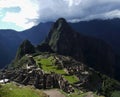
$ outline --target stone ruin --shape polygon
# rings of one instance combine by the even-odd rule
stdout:
[[[58,63],[61,64],[62,68],[66,69],[66,71],[68,74],[69,75],[76,75],[79,80],[80,81],[71,85],[67,80],[65,80],[63,76],[59,74],[57,74],[53,72],[49,73],[45,73],[42,69],[37,67],[35,62],[32,56],[26,55],[29,57],[29,61],[26,65],[26,68],[7,69],[4,69],[0,74],[0,79],[2,79],[2,76],[1,75],[4,75],[4,78],[6,78],[10,80],[10,81],[14,81],[21,84],[28,85],[32,85],[37,88],[40,89],[44,89],[59,88],[68,93],[74,92],[74,88],[72,87],[80,88],[83,84],[87,83],[89,77],[89,73],[90,73],[88,68],[83,64],[78,62],[78,63],[73,60],[70,59],[71,61],[69,62],[69,57],[66,62],[65,58],[61,59],[59,57],[55,57],[57,64],[54,65],[57,65]]]
[[[74,88],[62,77],[62,75],[57,74],[53,72],[52,72],[49,74],[44,73],[40,68],[35,68],[37,69],[33,68],[35,69],[30,69],[28,72],[28,69],[14,70],[4,70],[4,72],[2,72],[2,75],[6,76],[4,77],[6,78],[10,80],[10,81],[14,81],[21,84],[28,85],[32,85],[39,89],[48,89],[55,88],[59,88],[68,93],[73,92],[74,92]],[[2,78],[2,77],[0,78],[1,80]]]
[[[44,89],[59,88],[68,93],[73,92],[74,92],[74,87],[73,89],[72,85],[69,84],[68,81],[65,80],[62,75],[54,73],[54,72],[49,73],[45,73],[42,69],[37,67],[35,64],[35,63],[34,59],[30,56],[29,57],[29,61],[27,65],[26,63],[26,68],[22,68],[10,69],[5,69],[1,71],[0,75],[0,79],[3,79],[2,75],[4,75],[4,78],[6,78],[10,80],[11,81],[18,82],[16,83],[27,85],[32,85],[37,88],[40,89]]]

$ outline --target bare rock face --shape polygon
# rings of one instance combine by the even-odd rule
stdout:
[[[65,55],[71,56],[78,60],[83,62],[87,64],[88,64],[88,66],[92,67],[96,70],[101,71],[103,73],[107,74],[111,76],[113,75],[113,67],[115,64],[115,55],[111,47],[103,41],[101,40],[90,37],[85,36],[81,34],[80,34],[72,29],[66,21],[65,19],[61,18],[57,20],[50,31],[47,38],[46,38],[45,42],[48,43],[53,51],[60,54]]]
[[[80,37],[79,38],[79,33],[76,32],[76,34],[74,31],[68,24],[65,19],[61,18],[62,19],[57,20],[55,24],[54,23],[53,27],[50,32],[47,38],[46,37],[46,42],[48,42],[48,43],[54,51],[60,54],[67,55],[75,56],[77,59],[78,54],[80,58],[78,59],[82,59],[82,55],[83,56],[81,51],[81,47],[80,46],[82,45],[75,45],[78,44],[78,41]]]

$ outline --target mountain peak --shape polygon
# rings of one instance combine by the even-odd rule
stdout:
[[[61,32],[65,30],[66,31],[67,30],[71,30],[71,28],[67,22],[64,18],[59,18],[55,23],[52,29],[56,29],[57,31]]]
[[[74,44],[72,43],[77,42],[78,42],[79,37],[80,39],[79,35],[80,37],[79,33],[75,32],[72,28],[67,22],[64,18],[59,18],[54,24],[48,35],[48,37],[47,37],[45,42],[48,43],[51,48],[54,52],[58,52],[59,54],[68,55],[72,55],[69,53],[73,52],[72,48]],[[81,53],[80,51],[79,53]]]
[[[60,18],[55,22],[60,23],[67,23],[65,19],[64,18]]]
[[[58,54],[70,56],[74,57],[76,59],[85,63],[91,67],[95,68],[95,69],[111,76],[112,75],[111,71],[113,71],[112,68],[112,67],[115,63],[114,58],[115,60],[115,56],[114,53],[109,45],[108,45],[101,40],[94,38],[86,36],[83,35],[75,31],[70,26],[66,21],[64,18],[59,18],[54,24],[50,32],[47,37],[45,42],[48,43],[48,44],[54,52],[58,53]],[[104,71],[103,72],[103,67],[107,69]],[[101,65],[104,63],[106,65]]]
[[[34,47],[29,40],[24,40],[18,49],[17,56],[16,54],[16,59],[19,59],[26,54],[31,54],[35,52],[35,48]]]
[[[58,42],[55,40],[59,40],[62,35],[62,37],[67,35],[68,35],[68,34],[72,36],[74,36],[70,34],[74,31],[72,29],[64,18],[59,18],[54,24],[49,33],[46,39],[46,41],[50,46],[53,45],[57,44],[55,42]],[[52,40],[55,41],[54,43],[56,44],[54,44],[53,44]],[[51,39],[51,43],[50,41]]]

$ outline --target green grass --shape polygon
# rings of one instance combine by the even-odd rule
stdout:
[[[46,73],[55,72],[55,73],[63,75],[63,76],[69,83],[73,84],[75,82],[79,81],[77,77],[73,75],[67,75],[67,73],[63,70],[65,69],[57,69],[57,66],[55,66],[55,59],[51,56],[47,58],[39,58],[39,56],[37,56],[33,58],[36,60],[37,65],[41,67],[42,67],[42,68]],[[40,66],[40,65],[41,65],[42,66]]]
[[[73,75],[69,76],[70,75],[65,75],[64,78],[70,82],[68,83],[72,83],[71,84],[76,82],[79,81],[77,77]]]
[[[7,83],[9,84],[1,85],[0,90],[0,97],[47,97],[47,95],[42,92],[43,91],[37,90],[29,86],[24,86],[20,87],[16,85],[14,84],[16,83]]]

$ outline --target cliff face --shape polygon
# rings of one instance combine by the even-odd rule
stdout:
[[[96,70],[98,70],[102,72],[103,73],[107,74],[111,76],[113,73],[113,65],[115,65],[115,57],[114,52],[113,52],[111,47],[104,42],[105,41],[100,40],[90,37],[85,36],[81,34],[80,34],[72,29],[66,21],[65,19],[61,18],[57,20],[50,31],[47,38],[46,38],[45,42],[48,43],[53,50],[53,51],[63,55],[66,55],[74,57],[74,58],[83,62],[94,68]]]
[[[51,47],[54,51],[60,54],[66,55],[73,56],[76,58],[78,58],[79,55],[79,59],[82,60],[83,60],[83,55],[82,53],[84,52],[81,52],[82,45],[82,41],[79,41],[79,39],[83,38],[78,34],[80,33],[75,32],[69,25],[66,21],[65,19],[61,18],[62,19],[57,20],[55,24],[54,24],[52,29],[50,30],[50,34],[49,32],[47,39],[46,37],[46,41]],[[78,44],[79,42],[79,46]]]

